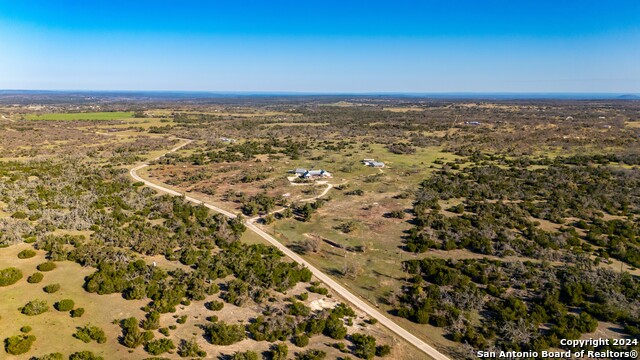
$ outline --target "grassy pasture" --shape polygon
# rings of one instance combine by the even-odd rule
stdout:
[[[625,126],[632,128],[640,128],[640,121],[629,121],[625,123]]]
[[[415,107],[387,107],[389,108],[384,108],[385,111],[395,112],[402,113],[412,111],[424,111],[424,109],[423,108]]]
[[[299,126],[308,127],[312,127],[327,126],[331,124],[327,123],[323,123],[303,122],[275,122],[277,123],[261,124],[260,127],[268,128],[273,127],[292,127]]]
[[[84,277],[93,272],[93,268],[85,268],[73,262],[57,262],[57,268],[44,274],[44,280],[37,284],[29,284],[26,279],[36,271],[36,266],[45,261],[44,251],[38,251],[35,257],[28,259],[18,259],[17,253],[32,246],[23,243],[0,249],[0,269],[13,266],[23,271],[23,278],[15,284],[2,289],[2,301],[0,301],[0,339],[19,334],[21,326],[30,326],[34,329],[29,333],[36,336],[36,340],[28,353],[18,356],[11,356],[12,359],[28,359],[33,356],[38,356],[53,352],[60,352],[67,356],[72,352],[88,350],[109,359],[136,359],[144,357],[144,352],[140,349],[130,355],[126,349],[118,344],[118,336],[122,334],[119,326],[112,324],[113,320],[131,316],[142,317],[143,313],[140,309],[146,301],[129,301],[122,298],[119,294],[103,295],[88,293],[83,289]],[[84,326],[89,323],[100,327],[106,332],[107,342],[103,344],[93,342],[86,344],[72,336],[78,326]],[[79,318],[71,318],[68,312],[59,312],[52,307],[55,302],[67,298],[74,300],[75,306],[85,308],[85,314]],[[40,315],[32,316],[21,314],[18,308],[35,299],[46,300],[50,308],[48,312]],[[47,284],[60,283],[61,289],[55,293],[47,294],[41,289]],[[5,358],[6,354],[3,348],[0,352],[0,358]]]
[[[24,120],[64,120],[68,121],[81,120],[116,120],[133,118],[134,112],[83,112],[81,113],[60,113],[38,114],[28,114],[24,116]]]
[[[255,117],[290,116],[298,116],[301,114],[286,112],[255,109],[236,109],[236,111],[227,111],[223,109],[213,109],[206,111],[174,110],[173,113],[178,113],[188,115],[211,115],[225,117],[245,117],[250,118]],[[148,112],[154,115],[169,115],[171,112],[164,110],[154,110]]]
[[[57,351],[66,356],[73,352],[86,350],[108,359],[141,359],[150,357],[142,348],[128,349],[119,344],[120,328],[113,320],[134,316],[141,320],[144,314],[141,309],[148,300],[124,300],[120,294],[102,295],[87,293],[82,286],[84,277],[95,271],[68,261],[56,262],[57,268],[44,274],[44,280],[37,284],[29,284],[25,279],[36,271],[36,266],[45,261],[44,251],[38,251],[35,257],[21,260],[16,256],[21,250],[30,249],[31,245],[23,243],[0,249],[0,268],[15,267],[23,271],[23,278],[15,284],[2,288],[2,301],[0,305],[0,339],[19,334],[21,326],[32,326],[31,334],[36,335],[36,340],[28,353],[10,358],[23,360]],[[221,301],[217,293],[202,301],[194,301],[188,306],[179,305],[175,313],[162,314],[160,321],[161,326],[177,325],[177,329],[170,331],[170,337],[177,346],[180,339],[195,339],[208,354],[208,358],[215,358],[223,354],[230,355],[237,351],[251,350],[262,352],[268,349],[270,344],[249,339],[227,346],[216,346],[209,343],[202,337],[199,325],[203,323],[206,316],[215,314],[227,323],[247,323],[247,318],[257,316],[263,309],[261,305],[253,304],[243,307],[226,304],[223,310],[214,313],[204,307],[204,302],[212,300]],[[368,325],[364,331],[361,325],[367,317],[360,313],[349,333],[365,331],[383,339],[382,343],[393,344],[393,358],[415,358],[420,355],[417,349],[401,347],[399,340],[380,325]],[[86,344],[72,336],[77,328],[89,324],[97,326],[105,331],[108,341],[103,344],[92,342]],[[20,314],[19,307],[34,299],[46,300],[50,308],[48,312],[33,317]],[[74,300],[75,306],[85,308],[85,314],[79,318],[71,318],[68,312],[59,312],[52,307],[55,302],[67,298]],[[323,336],[313,336],[308,348],[321,349],[327,353],[329,358],[338,358],[340,353],[330,345],[334,342]],[[148,262],[157,261],[159,266],[170,269],[183,266],[160,257],[142,257]],[[285,294],[274,293],[281,303],[283,298],[306,292],[306,284],[301,283]],[[306,304],[316,301],[340,301],[333,293],[333,299],[311,293]],[[60,290],[52,294],[45,293],[42,289],[46,285],[56,283],[61,285]],[[163,354],[162,358],[181,359],[175,352]],[[287,342],[291,353],[305,350]],[[176,318],[183,315],[188,315],[186,324],[178,324]],[[158,330],[154,330],[155,339],[165,338]],[[243,241],[258,242],[262,240],[244,237]],[[0,349],[0,358],[4,358],[4,350]]]
[[[397,199],[393,197],[411,189],[439,165],[434,163],[438,159],[450,162],[458,157],[437,147],[418,148],[415,154],[401,155],[391,153],[382,145],[374,144],[364,147],[359,143],[352,147],[338,152],[329,150],[317,149],[304,159],[296,160],[271,160],[266,157],[261,158],[261,165],[271,170],[266,173],[269,179],[247,184],[233,184],[234,189],[252,194],[264,191],[260,188],[263,183],[277,184],[267,191],[271,196],[290,192],[292,201],[314,196],[301,193],[309,186],[292,186],[286,181],[277,181],[291,175],[286,172],[294,168],[305,168],[324,169],[335,175],[328,181],[334,185],[346,183],[346,190],[331,189],[326,196],[332,198],[308,223],[290,219],[277,221],[275,228],[280,238],[287,245],[306,239],[309,235],[317,235],[346,246],[363,245],[369,249],[367,254],[347,254],[363,271],[357,280],[349,282],[359,294],[375,303],[399,286],[399,277],[403,276],[397,259],[407,254],[399,248],[399,240],[410,226],[407,222],[409,215],[403,220],[385,218],[384,214],[393,210],[406,210],[411,209],[413,198]],[[219,204],[223,208],[239,211],[239,204],[222,201],[222,196],[231,178],[229,173],[215,171],[230,165],[214,164],[202,167],[189,165],[169,167],[179,173],[185,170],[196,173],[203,172],[212,174],[202,182],[217,184],[215,196],[206,196],[195,192],[191,195]],[[329,273],[337,273],[345,263],[344,251],[325,244],[322,255],[311,255],[307,257]],[[153,175],[160,181],[169,180],[173,176],[162,172],[162,166],[155,166],[150,169],[142,169],[141,174]],[[387,167],[378,170],[361,164],[362,158],[374,158],[386,163]],[[339,225],[351,221],[357,221],[360,225],[357,230],[346,234],[336,229]],[[257,167],[253,161],[232,163],[241,172],[246,172]],[[348,191],[357,189],[364,190],[364,196],[345,195]],[[187,187],[194,184],[187,182],[173,188]],[[266,230],[272,234],[275,226],[269,225]],[[377,177],[375,181],[370,181],[371,177]]]

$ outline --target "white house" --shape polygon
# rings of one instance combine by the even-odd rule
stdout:
[[[316,178],[320,177],[325,178],[329,178],[333,176],[328,172],[324,170],[308,170],[300,177],[305,178]]]
[[[381,168],[385,167],[385,164],[383,162],[375,161],[375,159],[363,159],[362,161],[364,165],[377,168]]]

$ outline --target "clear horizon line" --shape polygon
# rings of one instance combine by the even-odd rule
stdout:
[[[238,94],[242,93],[249,94],[316,94],[340,95],[399,94],[507,94],[537,94],[541,95],[548,94],[554,94],[615,95],[638,95],[640,92],[610,91],[603,92],[595,91],[383,91],[303,91],[281,90],[183,90],[161,89],[148,90],[146,89],[29,89],[1,88],[0,92],[80,92],[125,93],[198,93],[225,94]]]

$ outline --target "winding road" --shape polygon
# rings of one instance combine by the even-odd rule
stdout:
[[[317,278],[353,305],[373,318],[393,332],[432,358],[438,360],[449,360],[449,358],[417,337],[410,333],[341,285],[323,272],[309,263],[297,254],[282,244],[277,240],[254,224],[255,219],[250,219],[245,222],[246,227],[276,247],[294,261],[308,268],[313,274]],[[130,171],[131,177],[137,181],[142,182],[147,186],[167,194],[178,196],[183,196],[183,194],[162,185],[154,183],[139,176],[137,171],[150,165],[147,162],[134,167]],[[196,204],[201,204],[212,210],[223,214],[234,219],[237,215],[230,212],[210,204],[189,196],[185,196],[185,199]],[[156,160],[189,144],[194,141],[187,139],[178,139],[183,142],[166,153],[152,160]],[[325,194],[332,187],[328,187],[323,194]]]

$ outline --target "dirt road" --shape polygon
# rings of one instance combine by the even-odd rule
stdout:
[[[277,248],[294,261],[308,268],[313,274],[317,278],[353,305],[377,320],[386,327],[405,340],[419,349],[432,358],[438,360],[448,360],[448,357],[438,351],[401,327],[364,301],[308,262],[274,238],[255,225],[253,219],[244,222],[247,228],[257,234]],[[157,184],[138,176],[137,171],[148,166],[148,163],[143,163],[131,169],[130,174],[133,179],[144,183],[148,186],[161,192],[177,196],[184,195],[161,184]],[[185,199],[196,204],[202,204],[212,210],[223,214],[234,219],[237,215],[230,212],[210,204],[189,196],[185,196]],[[167,152],[168,153],[176,151],[192,142],[192,140],[184,139],[180,139],[184,142]],[[321,196],[325,194],[332,187],[328,187]],[[155,159],[161,159],[162,155]]]

